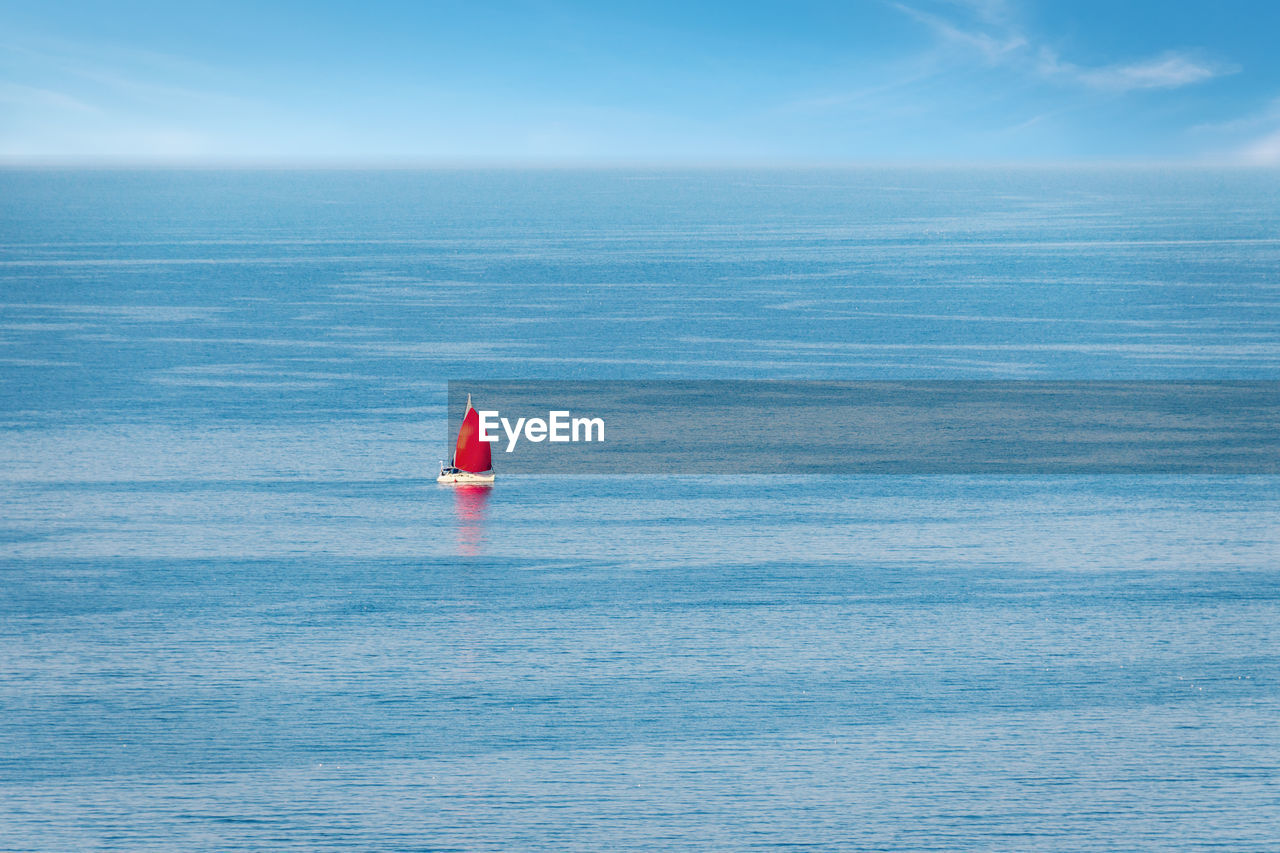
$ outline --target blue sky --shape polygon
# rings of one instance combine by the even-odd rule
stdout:
[[[549,1],[493,3],[0,3],[0,161],[341,164],[653,163],[744,164],[1127,161],[1280,164],[1280,2],[1031,2],[1016,0],[921,0],[833,3],[570,3]]]

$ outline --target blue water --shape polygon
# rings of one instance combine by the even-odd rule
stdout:
[[[670,477],[506,477],[489,493],[437,488],[448,378],[1280,378],[1280,174],[1260,172],[870,170],[846,172],[0,172],[0,850],[1008,849],[1280,849],[1280,483],[1269,477]]]

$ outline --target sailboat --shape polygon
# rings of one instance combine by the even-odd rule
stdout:
[[[437,482],[442,484],[459,485],[483,485],[492,484],[495,480],[495,474],[492,469],[491,444],[480,440],[479,415],[472,405],[469,393],[466,408],[458,435],[451,465],[447,466],[442,462]]]

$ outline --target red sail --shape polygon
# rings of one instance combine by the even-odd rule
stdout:
[[[480,440],[479,416],[475,408],[467,408],[458,436],[454,458],[454,466],[464,471],[475,473],[486,472],[492,469],[491,444]]]

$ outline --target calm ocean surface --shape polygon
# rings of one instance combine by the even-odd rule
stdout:
[[[1180,171],[524,172],[104,172],[0,171],[0,850],[504,850],[792,849],[975,850],[1280,849],[1280,484],[1275,477],[855,477],[501,476],[491,493],[438,488],[433,475],[445,448],[445,383],[451,378],[640,379],[1280,379],[1280,173]]]

